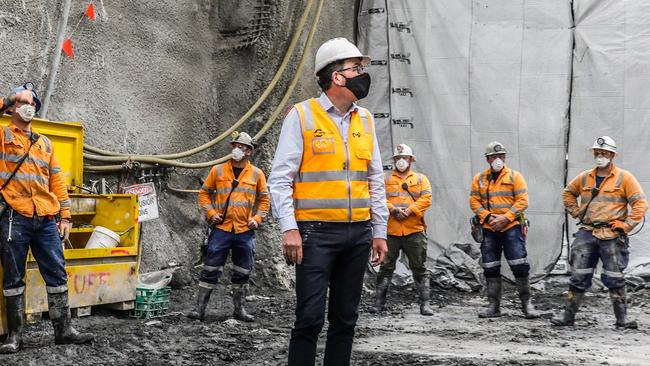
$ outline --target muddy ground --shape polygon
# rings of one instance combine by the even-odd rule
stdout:
[[[641,322],[641,330],[616,330],[607,293],[590,294],[579,315],[576,327],[560,328],[552,327],[547,319],[525,320],[519,313],[513,287],[507,284],[503,303],[504,317],[490,320],[477,318],[476,314],[485,303],[481,293],[463,293],[452,290],[433,289],[431,303],[437,311],[434,316],[425,318],[417,314],[415,293],[410,288],[390,289],[390,310],[380,315],[368,314],[367,309],[372,300],[370,288],[364,294],[353,359],[354,365],[646,365],[650,365],[650,290],[644,289],[631,295],[630,314]],[[94,308],[92,316],[74,320],[79,329],[96,331],[97,339],[91,346],[54,346],[51,326],[47,320],[27,328],[25,350],[18,355],[0,356],[0,365],[270,365],[284,365],[286,358],[287,341],[293,319],[293,292],[255,289],[248,306],[257,316],[257,323],[245,324],[229,319],[233,308],[226,288],[220,288],[212,298],[208,319],[204,322],[189,320],[182,315],[193,300],[194,288],[173,290],[170,315],[153,321],[130,319],[122,313]],[[534,301],[547,317],[563,303],[566,278],[555,277],[544,281],[545,292],[534,290]],[[322,345],[319,353],[322,361]]]

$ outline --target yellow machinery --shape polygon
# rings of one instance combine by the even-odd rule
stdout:
[[[77,310],[78,315],[88,314],[91,306],[103,304],[114,304],[115,308],[125,310],[131,308],[134,300],[140,258],[139,251],[138,209],[137,196],[121,194],[101,195],[79,193],[83,180],[83,128],[80,122],[52,122],[45,120],[35,119],[32,123],[34,131],[45,135],[52,141],[54,152],[65,174],[72,203],[72,218],[73,228],[70,235],[70,242],[66,245],[64,250],[68,280],[70,307]],[[39,272],[35,258],[29,253],[25,279],[26,313],[28,320],[37,320],[43,312],[47,312],[47,297],[44,282]],[[95,226],[103,226],[120,235],[120,242],[117,247],[84,249]],[[3,294],[0,290],[0,334],[6,334],[6,324]],[[0,125],[8,125],[11,119],[5,115],[0,118]],[[1,290],[3,269],[0,265],[0,288]]]

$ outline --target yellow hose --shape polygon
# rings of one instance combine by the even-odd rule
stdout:
[[[271,93],[277,84],[286,69],[295,50],[312,7],[315,0],[309,0],[300,19],[296,30],[281,64],[270,83],[258,99],[238,121],[216,138],[202,145],[187,151],[172,154],[150,155],[145,154],[141,155],[132,155],[114,152],[98,148],[84,144],[84,149],[93,153],[110,156],[118,156],[125,157],[129,156],[133,160],[143,161],[141,157],[155,157],[165,159],[176,159],[190,156],[210,148],[224,139],[237,129],[252,116]],[[317,22],[318,18],[314,21]],[[118,161],[124,161],[124,159]]]
[[[282,112],[298,82],[300,77],[306,60],[307,51],[310,49],[320,16],[324,0],[319,0],[319,2],[314,19],[314,21],[310,29],[299,63],[292,79],[280,103],[273,112],[271,116],[255,136],[257,140],[264,135],[270,128]],[[113,157],[84,154],[87,159],[103,162],[122,162],[128,159],[140,162],[149,163],[154,163],[166,166],[171,166],[192,169],[199,169],[213,166],[227,161],[231,158],[230,154],[212,161],[200,163],[187,163],[163,159],[159,157],[134,155],[121,157]],[[123,169],[123,165],[107,165],[105,166],[84,166],[85,170],[93,172],[119,171]]]

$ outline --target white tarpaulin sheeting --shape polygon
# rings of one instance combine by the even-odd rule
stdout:
[[[641,0],[631,1],[559,0],[436,0],[362,0],[359,12],[358,45],[375,60],[370,70],[373,81],[371,95],[362,102],[376,115],[377,130],[385,166],[390,164],[391,149],[395,144],[405,143],[413,147],[418,158],[416,169],[426,174],[433,185],[433,204],[427,215],[428,233],[435,241],[448,244],[471,241],[467,222],[472,215],[468,203],[472,175],[488,167],[483,154],[485,146],[492,140],[503,142],[509,153],[506,163],[523,174],[529,185],[530,204],[527,214],[532,223],[527,243],[533,274],[540,275],[551,269],[561,252],[565,218],[561,197],[568,162],[569,178],[594,165],[588,148],[597,136],[609,134],[617,140],[621,151],[620,166],[632,171],[648,190],[650,171],[641,166],[650,130],[646,125],[650,68],[650,23],[650,6]],[[648,242],[640,234],[633,242]]]

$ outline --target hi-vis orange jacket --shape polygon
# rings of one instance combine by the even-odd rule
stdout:
[[[404,220],[397,220],[394,216],[390,216],[388,222],[388,234],[395,236],[404,236],[419,232],[424,232],[426,228],[424,217],[425,211],[430,207],[432,200],[432,192],[430,183],[427,177],[422,174],[412,171],[403,179],[397,171],[387,172],[385,178],[387,202],[388,209],[391,210],[396,207],[408,207],[414,213]],[[408,187],[408,192],[401,187],[405,182]]]
[[[226,212],[226,216],[221,224],[215,225],[219,229],[230,232],[241,233],[250,230],[248,223],[252,217],[260,224],[267,215],[269,210],[269,194],[267,189],[265,176],[261,170],[248,162],[238,177],[238,185],[232,192],[226,209],[226,200],[232,188],[234,177],[231,161],[213,167],[198,194],[199,205],[205,213],[208,220],[215,214]]]
[[[612,221],[617,220],[624,221],[632,228],[641,222],[648,208],[648,204],[641,186],[634,176],[628,171],[613,166],[611,172],[601,183],[598,194],[591,202],[584,216],[582,227],[588,230],[593,230],[593,235],[602,240],[608,240],[619,236],[607,225]],[[583,172],[573,179],[564,190],[563,195],[564,205],[571,216],[580,219],[591,197],[591,192],[596,182],[596,169],[591,169]],[[628,203],[632,208],[628,215],[627,207]],[[578,207],[577,197],[580,197],[580,204]]]
[[[507,167],[504,167],[495,181],[490,181],[491,173],[491,169],[489,168],[474,177],[469,200],[471,210],[479,216],[484,228],[492,230],[486,219],[489,214],[500,214],[504,215],[511,221],[503,231],[505,231],[519,224],[517,218],[528,206],[528,200],[527,185],[521,173]]]
[[[55,157],[52,145],[49,139],[43,135],[34,135],[34,138],[38,137],[31,149],[28,157],[23,163],[2,194],[9,205],[17,212],[26,217],[55,215],[59,212],[62,218],[71,218],[70,212],[71,202],[68,195],[64,175]],[[24,132],[12,123],[0,130],[0,136],[2,155],[0,163],[0,186],[8,179],[18,163],[29,147],[30,143],[31,132]]]
[[[294,183],[294,212],[297,221],[353,222],[370,220],[370,198],[368,182],[368,167],[372,159],[373,135],[373,126],[370,114],[366,109],[360,108],[351,114],[347,148],[336,125],[315,98],[313,98],[295,105],[300,117],[304,147],[301,165]]]

